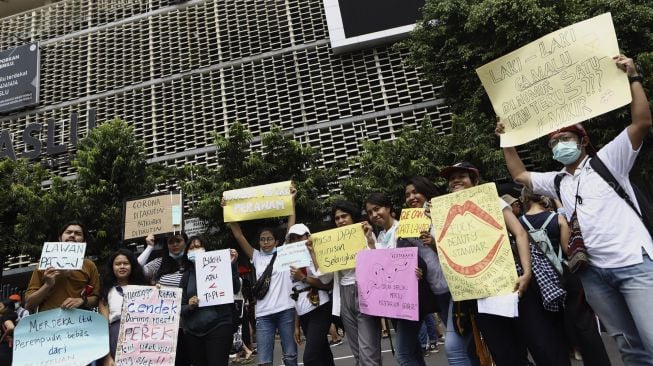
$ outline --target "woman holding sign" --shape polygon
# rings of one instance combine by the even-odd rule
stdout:
[[[229,365],[229,352],[232,346],[234,326],[233,322],[234,314],[233,303],[200,307],[201,301],[198,297],[197,279],[194,265],[189,267],[183,274],[180,285],[183,289],[181,313],[187,350],[190,360],[194,366]],[[235,263],[238,257],[236,250],[230,248],[230,256],[232,267],[232,283],[234,292],[238,292],[240,288],[240,282]],[[198,253],[204,252],[205,248],[201,246],[187,249],[187,259],[194,264]]]
[[[294,339],[295,305],[289,295],[292,291],[292,281],[289,268],[283,268],[274,269],[274,262],[276,258],[276,247],[280,242],[276,228],[266,228],[260,230],[258,237],[260,250],[253,247],[245,237],[238,222],[232,222],[229,226],[237,242],[255,267],[257,280],[252,289],[254,295],[257,299],[256,312],[257,356],[259,365],[272,366],[275,337],[277,329],[281,337],[282,355],[284,366],[297,366],[297,345]],[[288,226],[291,227],[296,222],[294,213],[288,218]],[[294,205],[295,189],[291,188],[292,199]],[[222,206],[224,207],[226,203],[223,197]]]

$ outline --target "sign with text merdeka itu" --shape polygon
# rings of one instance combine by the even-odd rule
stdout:
[[[349,225],[312,234],[311,237],[317,263],[317,266],[322,273],[328,273],[340,270],[355,268],[357,255],[362,250],[367,249],[367,241],[360,222],[355,224]]]
[[[430,218],[426,214],[426,210],[423,208],[405,208],[402,209],[396,235],[399,238],[416,238],[420,236],[422,232],[430,230]]]
[[[22,319],[15,328],[13,342],[13,366],[29,366],[52,365],[82,366],[102,357],[109,352],[109,334],[107,320],[99,313],[76,309],[53,309],[47,311],[36,313]]]
[[[292,182],[290,181],[281,182],[239,189],[227,191],[223,192],[223,198],[226,204],[223,208],[224,222],[231,222],[251,220],[274,217],[290,216],[294,211],[294,206],[292,200],[291,190]]]
[[[161,194],[132,199],[126,201],[124,207],[124,240],[140,238],[144,237],[150,234],[166,234],[182,230],[181,224],[182,220],[182,195],[179,193],[175,194]]]
[[[52,268],[63,270],[82,270],[86,247],[86,243],[68,242],[45,242],[43,246],[41,257],[40,257],[38,269],[41,270]]]
[[[502,201],[498,196],[495,183],[488,183],[445,195],[434,197],[431,201],[431,216],[434,229],[439,260],[453,299],[459,301],[507,294],[513,291],[517,275],[503,214],[500,205]]]
[[[31,43],[14,48],[0,51],[0,113],[7,112],[29,106],[37,105],[39,103],[40,71],[40,49],[38,43]]]
[[[199,307],[209,306],[230,303],[234,303],[234,298],[232,276],[232,272],[229,249],[224,249],[209,252],[199,253],[196,258],[195,264],[197,287],[197,295],[199,299]]]
[[[158,288],[151,286],[125,286],[123,290],[123,305],[115,361],[115,366],[144,365],[152,365],[173,366],[175,362],[181,306],[182,288]]]
[[[419,320],[418,285],[415,269],[417,265],[417,247],[405,248],[368,250],[359,253],[357,260],[356,281],[358,288],[360,313],[371,315],[410,320]]]
[[[631,96],[627,74],[616,67],[613,57],[620,54],[614,27],[610,13],[606,13],[587,20],[573,24],[544,36],[477,69],[477,73],[492,103],[495,112],[505,126],[506,132],[501,135],[501,147],[523,144],[561,128],[575,124],[605,113],[630,103]]]
[[[306,246],[306,241],[300,241],[300,242],[285,244],[276,248],[277,252],[277,256],[273,265],[274,270],[282,271],[287,270],[291,267],[300,268],[311,266],[311,257],[307,247]]]

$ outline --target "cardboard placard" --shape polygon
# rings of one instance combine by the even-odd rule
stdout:
[[[223,209],[224,217],[224,222],[233,222],[275,217],[289,216],[294,213],[294,207],[290,190],[292,182],[290,181],[276,183],[263,185],[227,191],[222,194],[226,204]]]
[[[316,233],[311,235],[316,258],[320,271],[324,273],[328,273],[340,270],[348,269],[356,267],[356,256],[358,252],[367,248],[367,242],[361,224],[358,223]]]
[[[82,270],[86,247],[86,243],[68,242],[45,242],[43,246],[41,257],[39,261],[38,269],[41,270],[52,268],[63,270]]]
[[[432,221],[426,216],[424,208],[405,208],[402,209],[398,226],[396,236],[398,238],[416,238],[420,236],[422,231],[428,231]]]
[[[283,271],[288,270],[290,266],[297,268],[301,268],[310,266],[312,262],[310,254],[306,245],[306,240],[294,243],[288,243],[277,247],[277,256],[273,266],[274,270],[279,271]]]
[[[124,240],[144,237],[150,234],[165,234],[183,230],[181,224],[181,214],[182,194],[162,194],[135,199],[126,201],[124,208]]]
[[[234,295],[232,279],[232,272],[229,249],[197,253],[195,264],[197,287],[197,295],[199,299],[199,307],[216,305],[234,302]]]

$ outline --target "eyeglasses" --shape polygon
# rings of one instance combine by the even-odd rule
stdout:
[[[263,237],[259,239],[259,242],[263,243],[268,242],[274,242],[275,240],[275,238],[273,237]]]
[[[556,137],[549,140],[548,144],[549,148],[552,148],[556,146],[559,142],[563,142],[576,141],[576,136],[572,134],[567,134],[569,135],[560,135]]]

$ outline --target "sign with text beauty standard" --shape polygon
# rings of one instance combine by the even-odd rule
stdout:
[[[575,124],[618,108],[631,102],[631,96],[627,74],[616,67],[613,57],[620,54],[610,12],[588,19],[551,33],[477,69],[477,73],[492,103],[495,112],[505,126],[505,133],[501,135],[501,146],[505,147],[523,144],[561,128]]]
[[[359,251],[366,249],[367,243],[362,227],[360,223],[354,224],[312,234],[311,239],[313,243],[317,265],[322,273],[327,273],[356,267],[356,256]]]
[[[21,319],[14,331],[12,366],[39,366],[52,365],[83,366],[106,355],[109,351],[109,335],[108,324],[105,318],[99,313],[77,309],[54,309],[37,313]]]
[[[356,281],[358,288],[358,300],[361,313],[370,315],[419,321],[418,282],[415,270],[417,266],[417,247],[406,248],[367,250],[359,253],[357,259]]]
[[[181,307],[182,288],[163,287],[159,289],[153,286],[128,286],[123,288],[123,305],[115,361],[115,366],[146,365],[174,366],[175,362],[177,339]]]
[[[402,209],[396,235],[399,238],[415,238],[419,237],[422,231],[428,231],[432,221],[426,216],[424,208],[405,208]]]
[[[197,290],[197,295],[199,299],[199,307],[209,306],[230,303],[234,303],[234,296],[230,255],[230,249],[224,249],[201,253],[198,253],[195,263]]]
[[[455,301],[483,298],[512,292],[517,276],[515,265],[512,254],[495,184],[489,183],[453,193],[433,198],[431,202],[431,216],[435,232],[439,259],[452,296]]]
[[[38,269],[41,270],[52,268],[63,270],[82,270],[84,258],[85,255],[86,243],[68,242],[45,242],[43,246],[41,257],[39,261]]]
[[[290,216],[294,211],[294,207],[290,190],[292,182],[290,181],[276,183],[263,185],[246,188],[226,191],[222,194],[226,204],[223,208],[224,222],[233,222],[275,217]]]
[[[124,208],[124,240],[144,237],[150,234],[166,234],[182,230],[181,223],[181,216],[182,194],[160,194],[126,201]]]
[[[277,256],[273,266],[274,269],[279,271],[288,270],[290,266],[297,268],[301,268],[310,266],[312,261],[310,254],[306,245],[306,240],[294,243],[287,243],[281,246],[277,246],[276,249]]]

